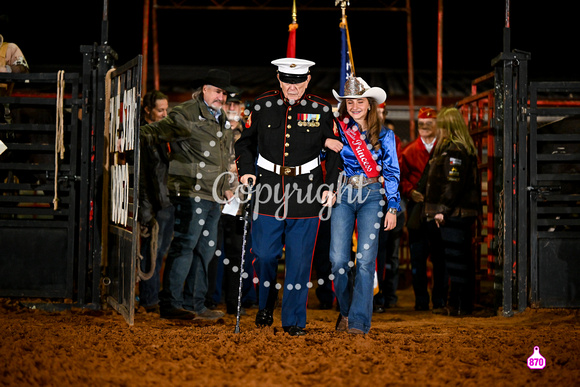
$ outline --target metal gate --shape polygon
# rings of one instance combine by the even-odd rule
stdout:
[[[4,116],[0,121],[0,137],[6,149],[0,156],[0,296],[41,297],[68,299],[86,304],[86,299],[79,299],[79,290],[87,286],[82,263],[77,258],[86,248],[80,235],[86,228],[86,222],[79,222],[79,215],[83,210],[79,202],[79,186],[89,178],[81,169],[81,149],[89,143],[88,133],[81,130],[80,74],[59,72],[36,74],[2,74],[0,80],[13,87],[12,94],[5,90],[0,99]]]
[[[494,72],[473,81],[472,95],[456,103],[463,113],[479,151],[480,171],[484,186],[482,190],[483,212],[481,238],[474,241],[482,259],[487,254],[487,268],[478,255],[478,279],[494,273],[495,277],[494,287],[504,316],[512,316],[514,308],[522,313],[527,307],[580,307],[580,249],[576,240],[580,237],[580,82],[528,82],[527,71],[530,54],[516,50],[510,52],[506,43],[506,51],[493,60]],[[492,79],[492,86],[483,91],[477,89]]]
[[[580,235],[580,82],[531,82],[529,89],[530,94],[529,117],[529,198],[530,261],[530,302],[532,307],[580,307],[580,248],[578,242]]]
[[[0,141],[0,196],[0,297],[38,297],[51,300],[29,304],[51,310],[78,307],[99,309],[105,302],[115,307],[132,325],[134,311],[136,250],[138,234],[134,234],[137,224],[138,178],[139,174],[138,133],[142,62],[141,55],[114,70],[113,65],[116,54],[108,45],[80,46],[83,57],[83,74],[74,73],[0,74]],[[12,93],[2,92],[2,83],[15,85]]]
[[[102,205],[103,211],[102,228],[103,242],[103,279],[106,301],[125,317],[129,324],[133,325],[135,309],[135,291],[137,248],[139,241],[138,205],[139,155],[139,134],[141,86],[142,56],[139,56],[126,64],[107,73],[105,85],[105,117],[103,139],[103,146],[105,157],[103,167],[103,198]]]

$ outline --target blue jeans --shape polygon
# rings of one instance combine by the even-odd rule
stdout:
[[[373,301],[374,277],[378,247],[378,236],[379,230],[383,225],[383,218],[381,202],[384,196],[380,193],[381,183],[373,183],[359,190],[349,185],[343,186],[336,205],[332,210],[331,219],[331,236],[330,255],[335,291],[341,314],[347,317],[349,328],[356,328],[366,333],[370,330],[373,307]],[[353,287],[349,286],[349,274],[351,270],[349,263],[351,259],[352,236],[356,222],[358,236],[354,282]]]
[[[201,313],[206,310],[204,303],[208,287],[207,267],[215,252],[217,245],[218,224],[221,212],[220,205],[215,202],[185,197],[171,197],[172,202],[175,208],[175,218],[174,237],[167,257],[163,280],[163,289],[160,293],[160,309],[185,308]]]
[[[158,211],[155,217],[159,227],[158,234],[158,248],[153,275],[149,280],[139,281],[139,293],[140,305],[146,307],[152,306],[159,303],[160,279],[160,273],[164,257],[167,253],[173,237],[174,221],[174,206],[169,206]],[[151,253],[151,237],[143,238],[141,251],[144,258],[141,262],[141,269],[144,273],[148,273],[152,264]]]
[[[307,218],[278,220],[274,217],[259,215],[252,223],[252,249],[255,255],[254,268],[259,280],[259,303],[260,309],[266,308],[271,286],[275,286],[277,278],[278,258],[282,256],[283,248],[285,244],[285,260],[286,268],[282,301],[281,321],[283,327],[295,325],[302,328],[306,326],[308,287],[319,218]]]

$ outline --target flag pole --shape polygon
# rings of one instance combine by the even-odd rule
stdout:
[[[355,70],[352,51],[349,32],[348,27],[346,13],[346,5],[350,5],[348,0],[336,0],[335,4],[336,6],[340,2],[342,17],[340,25],[340,28],[344,28],[346,32],[349,59],[351,68],[351,72],[352,76],[355,76]]]
[[[296,58],[296,29],[298,28],[297,19],[297,13],[296,4],[295,0],[293,0],[292,15],[292,22],[289,26],[289,36],[287,48],[287,58]]]

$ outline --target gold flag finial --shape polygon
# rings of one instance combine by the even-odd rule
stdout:
[[[345,18],[346,7],[350,5],[350,1],[348,0],[335,0],[335,6],[337,6],[340,4],[341,9],[342,13],[343,21]]]
[[[346,7],[351,5],[349,0],[335,0],[335,6],[338,6],[340,4],[342,14],[342,18],[339,27],[345,29],[346,31],[347,42],[349,59],[351,67],[351,73],[354,77],[355,71],[353,58],[352,49],[350,41],[350,36],[348,28],[347,20],[346,15]]]

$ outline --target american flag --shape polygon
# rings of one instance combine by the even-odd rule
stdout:
[[[350,57],[349,47],[349,43],[348,28],[345,22],[340,24],[341,40],[341,63],[340,72],[339,93],[343,93],[344,89],[344,85],[347,79],[351,76],[352,70],[352,65]]]

